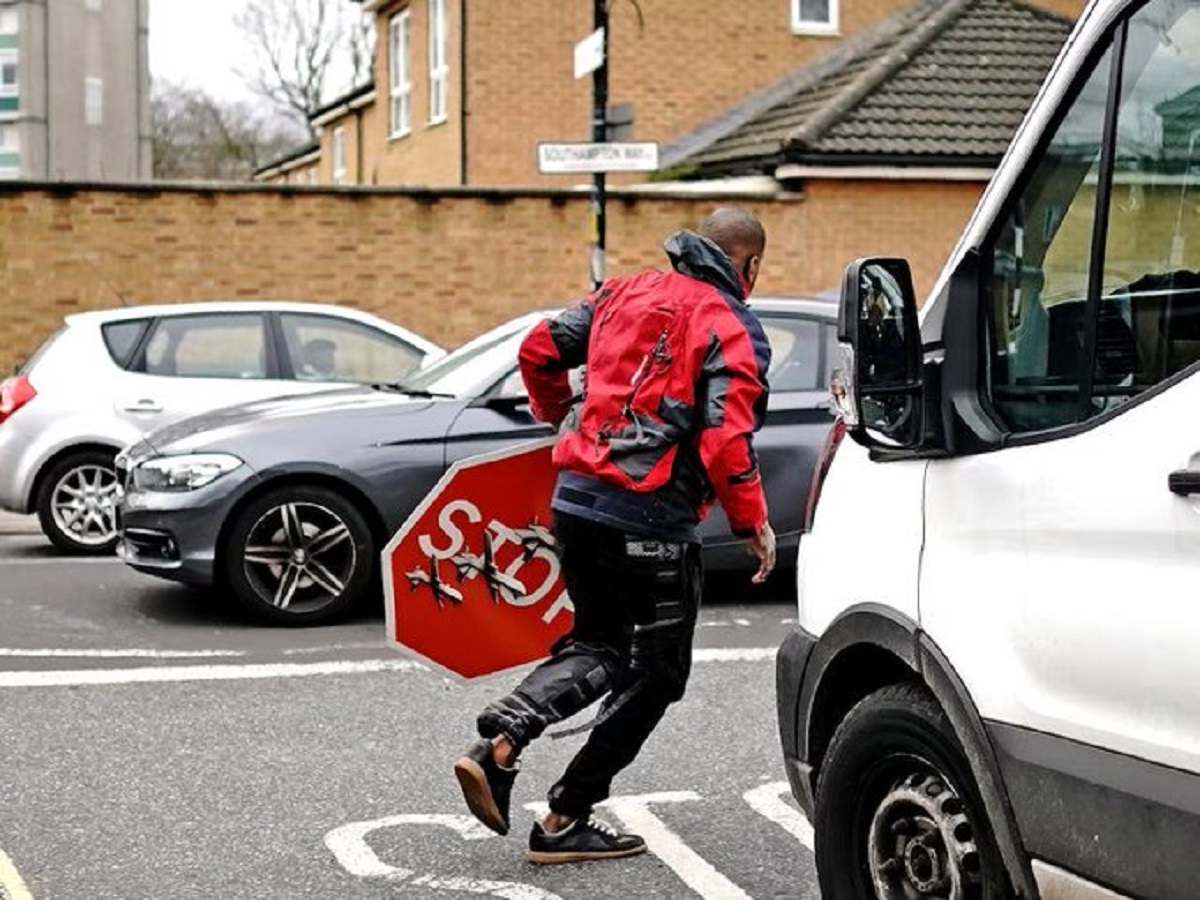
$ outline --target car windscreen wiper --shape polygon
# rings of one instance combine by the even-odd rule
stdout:
[[[457,399],[456,395],[443,392],[435,392],[419,388],[411,388],[407,387],[402,383],[378,383],[370,385],[373,389],[382,390],[399,393],[414,397],[436,399]]]

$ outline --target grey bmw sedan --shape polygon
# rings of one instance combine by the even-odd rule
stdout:
[[[306,625],[336,620],[364,598],[378,597],[378,553],[452,463],[462,458],[553,434],[531,416],[516,362],[521,338],[546,312],[518,317],[475,339],[401,384],[363,386],[244,404],[189,419],[152,433],[117,457],[118,476],[123,485],[118,556],[135,569],[179,582],[221,586],[252,614],[275,624]],[[828,378],[836,337],[836,304],[813,300],[763,300],[752,303],[773,348],[767,421],[756,442],[773,524],[778,534],[781,565],[794,561],[810,477],[832,419],[828,411]],[[717,509],[701,528],[707,564],[717,570],[752,569],[752,561]]]

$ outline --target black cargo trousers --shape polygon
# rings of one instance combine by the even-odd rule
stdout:
[[[512,693],[488,705],[477,719],[479,734],[488,739],[502,734],[521,750],[552,724],[568,718],[608,695],[585,743],[548,795],[550,810],[567,817],[587,818],[594,805],[608,797],[614,776],[632,762],[670,704],[683,697],[692,664],[692,641],[703,587],[699,545],[647,539],[572,515],[555,513],[554,530],[566,585],[575,609],[574,628],[548,659],[535,668]]]

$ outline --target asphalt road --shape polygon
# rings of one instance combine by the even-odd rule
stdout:
[[[688,696],[672,709],[633,767],[620,777],[607,817],[647,836],[652,853],[628,860],[542,869],[524,862],[523,852],[535,805],[583,738],[541,741],[528,752],[514,794],[514,833],[501,839],[473,824],[462,805],[449,765],[473,735],[474,712],[509,681],[460,686],[384,647],[382,615],[313,630],[266,629],[246,621],[211,595],[155,581],[111,561],[71,561],[55,557],[36,535],[0,534],[0,900],[60,898],[248,898],[493,896],[521,900],[621,897],[816,898],[807,828],[785,787],[774,723],[773,655],[795,611],[783,602],[709,602],[697,635],[697,661]]]

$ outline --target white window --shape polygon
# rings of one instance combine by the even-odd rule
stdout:
[[[429,0],[429,83],[430,87],[429,120],[431,124],[447,121],[447,99],[449,68],[447,57],[447,25],[445,0]]]
[[[19,133],[16,124],[10,123],[5,124],[0,124],[0,152],[7,153],[18,153],[20,148],[19,145]]]
[[[103,98],[104,94],[103,79],[99,77],[90,76],[85,78],[85,123],[89,126],[101,126],[103,122]]]
[[[19,92],[19,83],[18,60],[17,52],[12,50],[0,50],[0,96],[16,96]]]
[[[792,32],[807,34],[836,34],[838,30],[838,0],[792,0]]]
[[[90,12],[102,12],[103,6],[103,0],[84,0],[85,9]]]
[[[391,17],[389,34],[390,102],[390,133],[392,137],[403,136],[411,131],[411,83],[409,59],[410,36],[410,15],[407,9]]]
[[[341,184],[345,181],[346,169],[345,138],[345,127],[336,127],[332,134],[332,179],[334,184]]]
[[[0,34],[4,34],[9,35],[18,33],[19,29],[19,22],[18,11],[15,6],[6,6],[0,5]]]

